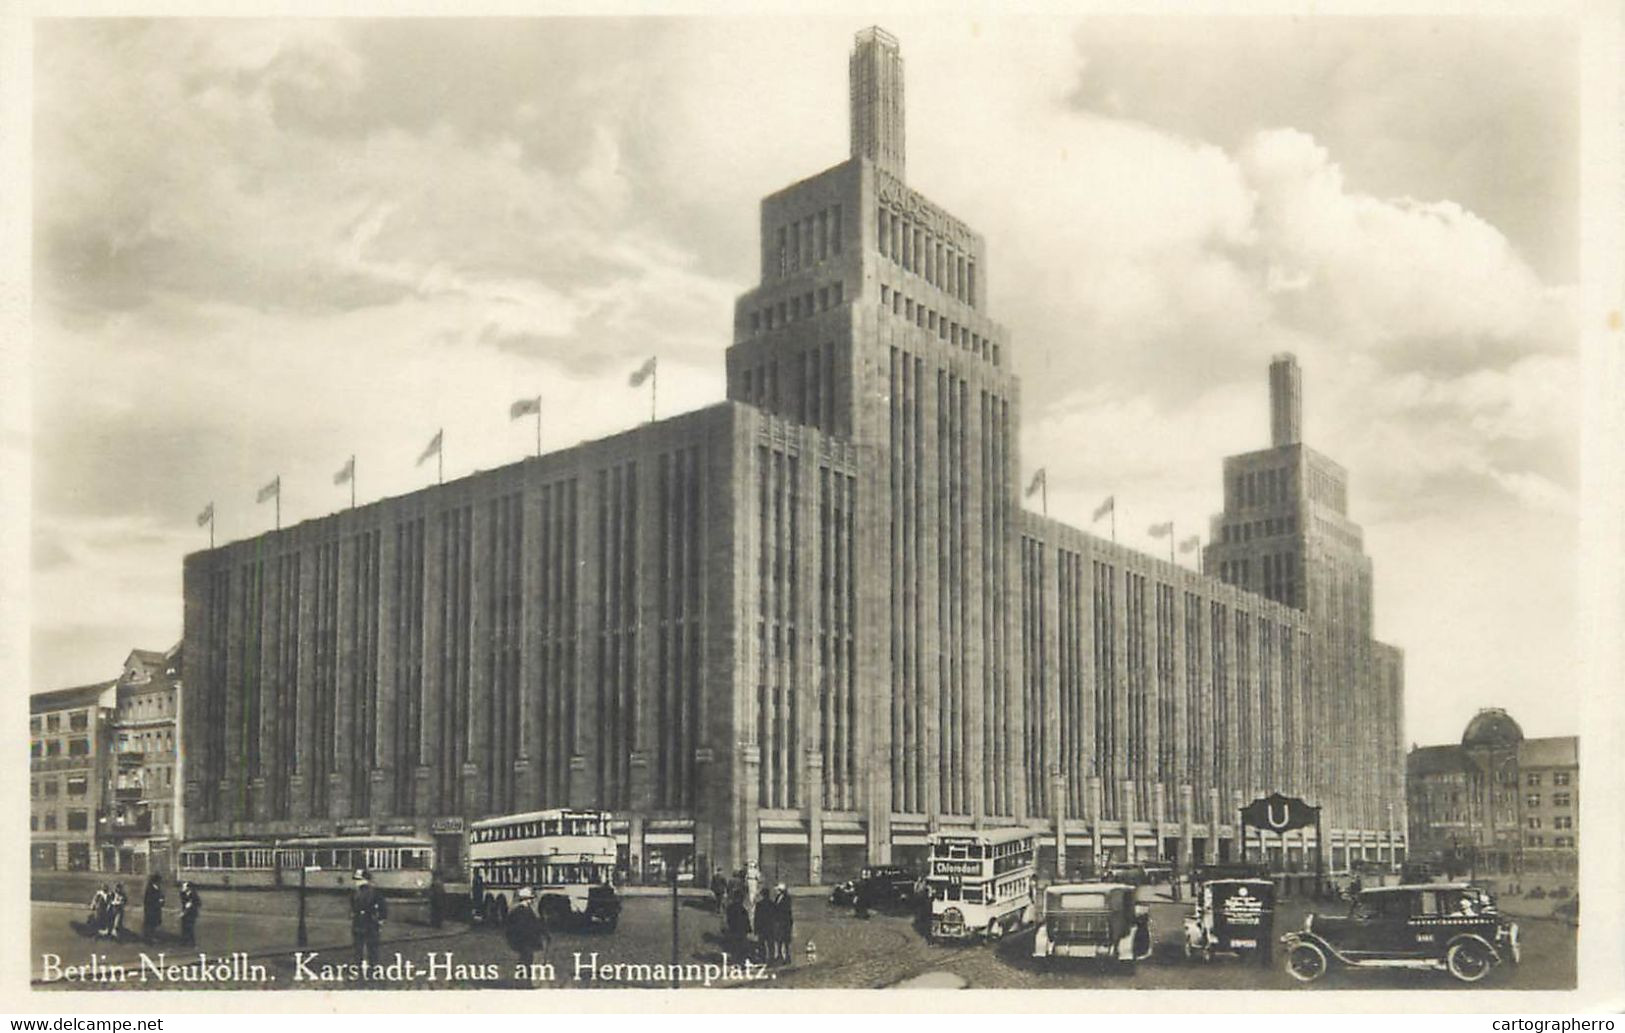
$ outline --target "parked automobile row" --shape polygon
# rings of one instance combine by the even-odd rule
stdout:
[[[1464,983],[1477,983],[1522,959],[1519,925],[1503,915],[1489,891],[1466,882],[1426,882],[1366,888],[1350,894],[1346,909],[1330,908],[1310,913],[1301,928],[1275,935],[1276,885],[1253,866],[1231,865],[1206,867],[1195,873],[1193,896],[1183,920],[1183,957],[1207,962],[1227,956],[1269,964],[1279,952],[1288,975],[1303,983],[1315,983],[1334,969],[1416,969],[1443,972]],[[1154,942],[1149,905],[1136,899],[1139,871],[1126,875],[1119,869],[1098,880],[1047,885],[1022,924],[1033,928],[1032,957],[1050,965],[1065,959],[1099,959],[1127,965],[1151,956]],[[830,899],[838,905],[862,901],[874,908],[924,907],[930,899],[928,880],[901,866],[866,868],[857,879],[837,886]]]

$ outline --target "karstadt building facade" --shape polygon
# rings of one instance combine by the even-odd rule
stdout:
[[[1008,333],[987,311],[988,249],[978,232],[906,185],[902,60],[896,40],[873,28],[859,34],[850,58],[852,157],[761,202],[760,283],[737,299],[725,402],[596,441],[188,556],[185,564],[184,733],[189,831],[192,837],[406,831],[436,836],[447,867],[460,856],[462,829],[478,817],[553,805],[612,809],[633,872],[758,862],[788,881],[829,881],[869,862],[918,860],[931,829],[1022,824],[1040,833],[1044,866],[1066,870],[1130,855],[1200,861],[1240,856],[1236,810],[1275,789],[1321,804],[1330,865],[1404,854],[1401,654],[1371,640],[1371,570],[1347,511],[1347,475],[1299,440],[1302,386],[1289,356],[1271,365],[1277,423],[1272,449],[1225,461],[1225,507],[1202,575],[1023,510],[1018,494],[1020,397]],[[1312,836],[1298,832],[1251,845],[1305,868]]]

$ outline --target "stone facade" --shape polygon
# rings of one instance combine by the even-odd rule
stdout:
[[[1577,737],[1524,738],[1520,727],[1503,709],[1483,709],[1468,725],[1461,743],[1412,748],[1407,758],[1406,789],[1415,857],[1443,864],[1457,872],[1573,873],[1578,863],[1580,773]]]
[[[181,804],[183,784],[179,748],[180,658],[178,645],[167,652],[134,649],[127,658],[117,686],[111,761],[111,800],[101,828],[117,871],[142,875],[149,871],[174,871],[175,850],[184,835]]]
[[[32,869],[83,871],[116,871],[116,859],[112,865],[104,854],[105,839],[100,833],[98,817],[104,814],[111,791],[109,776],[116,681],[38,693],[30,697],[30,791],[31,865]]]
[[[988,316],[984,238],[902,182],[901,59],[890,36],[866,31],[853,54],[853,157],[762,201],[760,283],[737,300],[725,403],[601,440],[187,557],[185,688],[192,835],[332,832],[336,826],[440,833],[443,858],[458,856],[458,829],[481,815],[564,804],[614,810],[632,871],[757,861],[777,879],[828,882],[867,862],[916,859],[931,828],[1026,823],[1043,833],[1049,858],[1093,862],[1121,850],[1211,859],[1236,850],[1233,814],[1253,794],[1279,789],[1325,803],[1332,855],[1395,858],[1403,849],[1399,653],[1369,641],[1369,560],[1360,622],[1167,565],[1020,510],[1018,489],[1020,399],[1005,329]],[[1317,537],[1301,550],[1312,602],[1323,565]],[[1304,842],[1288,840],[1286,860],[1305,862]],[[1335,647],[1314,639],[1335,624]]]

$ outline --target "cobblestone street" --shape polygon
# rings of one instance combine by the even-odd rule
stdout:
[[[1232,959],[1204,963],[1185,961],[1181,948],[1183,905],[1154,896],[1151,904],[1156,950],[1152,958],[1130,967],[1071,961],[1044,966],[1031,958],[1031,932],[991,945],[945,946],[928,943],[908,915],[878,913],[864,921],[816,896],[796,897],[794,963],[765,974],[754,968],[744,980],[737,969],[712,983],[766,989],[813,988],[876,988],[910,985],[1048,989],[1275,989],[1314,992],[1318,989],[1456,989],[1462,987],[1443,973],[1406,971],[1335,972],[1313,988],[1300,987],[1280,969]],[[671,900],[666,896],[628,896],[616,931],[556,931],[545,959],[552,967],[551,978],[537,978],[533,985],[561,988],[670,985],[663,969],[610,970],[613,965],[663,965],[672,961]],[[387,926],[381,960],[389,963],[397,953],[420,970],[415,978],[364,984],[372,989],[515,987],[513,955],[500,932],[453,921],[435,930],[411,906],[399,906]],[[215,891],[207,898],[197,947],[216,959],[240,950],[266,969],[265,985],[293,989],[331,989],[335,983],[304,980],[295,959],[296,898],[287,892]],[[84,938],[70,924],[83,919],[83,907],[60,899],[78,887],[36,883],[33,913],[34,978],[41,980],[43,956],[54,953],[63,965],[84,965],[94,951],[107,964],[139,968],[141,952],[168,951],[170,964],[196,955],[169,941],[153,947]],[[1494,975],[1488,986],[1521,989],[1572,988],[1575,978],[1575,929],[1550,919],[1523,918],[1524,964]],[[309,897],[307,969],[351,960],[345,897],[329,894]],[[717,918],[705,898],[689,894],[678,906],[678,962],[697,966],[722,960]],[[1305,903],[1289,899],[1278,916],[1277,933],[1301,925]],[[131,977],[123,985],[150,989],[173,988]],[[44,986],[83,989],[92,984],[60,980]],[[611,978],[592,979],[593,970],[614,972]]]

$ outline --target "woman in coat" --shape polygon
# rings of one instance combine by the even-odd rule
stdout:
[[[792,900],[785,885],[781,883],[775,887],[773,896],[774,912],[774,942],[776,950],[774,959],[782,964],[791,964],[793,944],[793,923]]]
[[[162,921],[162,907],[165,899],[159,875],[155,872],[149,875],[144,893],[142,934],[144,943],[152,944]]]
[[[776,902],[770,895],[763,892],[755,903],[754,924],[759,951],[764,961],[771,963],[776,955],[777,949],[779,919]]]

